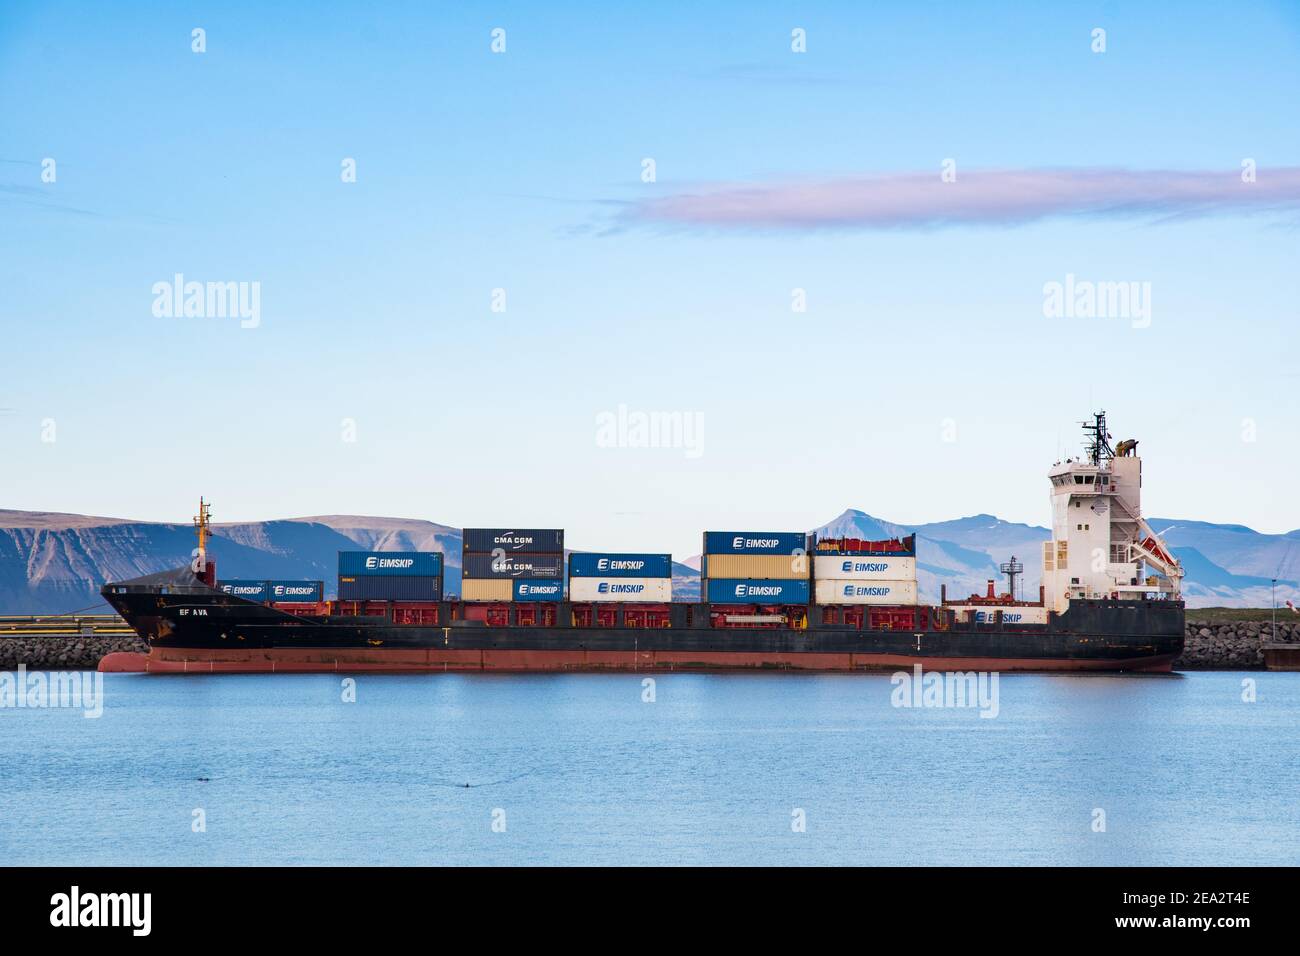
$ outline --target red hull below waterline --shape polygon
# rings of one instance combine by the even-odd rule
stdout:
[[[111,673],[191,674],[203,673],[323,673],[348,672],[429,673],[632,672],[636,673],[742,671],[877,672],[921,667],[928,671],[1118,671],[1157,673],[1172,671],[1173,655],[1103,660],[914,657],[894,654],[858,654],[628,651],[485,649],[387,649],[381,652],[365,649],[302,650],[277,648],[240,651],[199,649],[169,650],[154,648],[149,654],[113,653],[100,660],[99,671]]]

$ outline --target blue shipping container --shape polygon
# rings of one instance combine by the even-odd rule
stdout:
[[[569,574],[574,577],[637,577],[654,578],[671,577],[671,554],[587,553],[572,553],[569,558]]]
[[[723,532],[713,531],[704,533],[704,554],[739,554],[788,555],[806,551],[807,543],[807,535],[799,532]]]
[[[805,580],[711,579],[707,583],[707,602],[722,604],[752,603],[769,604],[809,604],[810,593],[809,582]]]
[[[238,580],[218,581],[218,589],[228,594],[251,601],[260,602],[268,600],[268,582],[262,581]]]
[[[513,595],[515,601],[559,601],[563,599],[563,582],[557,579],[553,580],[531,579],[533,580],[517,580],[513,582],[514,586]]]
[[[294,603],[319,603],[323,596],[323,582],[317,581],[267,581],[268,599],[273,602]]]
[[[410,576],[392,575],[350,576],[340,575],[338,581],[339,599],[345,601],[397,601],[428,602],[442,600],[442,576]]]
[[[338,570],[339,575],[396,576],[436,576],[442,573],[442,554],[438,552],[409,552],[339,551]]]

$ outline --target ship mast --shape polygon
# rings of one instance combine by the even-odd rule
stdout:
[[[1081,423],[1084,430],[1089,436],[1086,446],[1089,458],[1093,465],[1100,466],[1106,461],[1113,459],[1115,453],[1109,443],[1110,436],[1106,427],[1106,414],[1104,410],[1094,414],[1092,423],[1086,421]]]
[[[207,567],[206,544],[209,535],[210,513],[210,503],[205,502],[201,495],[198,515],[194,516],[193,521],[198,541],[198,545],[195,555],[196,559],[194,564],[196,572],[202,576]]]

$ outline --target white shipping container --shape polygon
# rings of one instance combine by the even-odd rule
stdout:
[[[1048,608],[1039,606],[1012,606],[1001,608],[1004,624],[1046,624],[1048,620]],[[966,612],[974,612],[974,622],[982,624],[993,624],[999,607],[968,605],[947,605],[956,612],[959,620],[966,620]]]
[[[851,580],[916,581],[916,557],[845,555],[819,555],[814,557],[814,575],[816,579]]]
[[[645,602],[656,603],[672,601],[672,583],[670,578],[588,577],[574,577],[569,579],[569,600],[577,602]]]
[[[917,604],[917,586],[915,581],[872,581],[823,579],[815,581],[815,599],[817,604],[912,605]]]

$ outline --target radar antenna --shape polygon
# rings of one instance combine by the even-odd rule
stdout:
[[[1013,600],[1016,599],[1016,578],[1023,573],[1024,569],[1023,563],[1017,561],[1015,556],[1012,555],[1009,562],[1002,563],[999,567],[1000,572],[1008,577],[1008,592],[1011,596]]]
[[[1111,437],[1106,428],[1106,414],[1104,410],[1095,413],[1093,421],[1080,423],[1088,437],[1086,446],[1088,457],[1094,465],[1100,466],[1104,460],[1108,461],[1113,458],[1115,453],[1109,442]]]

